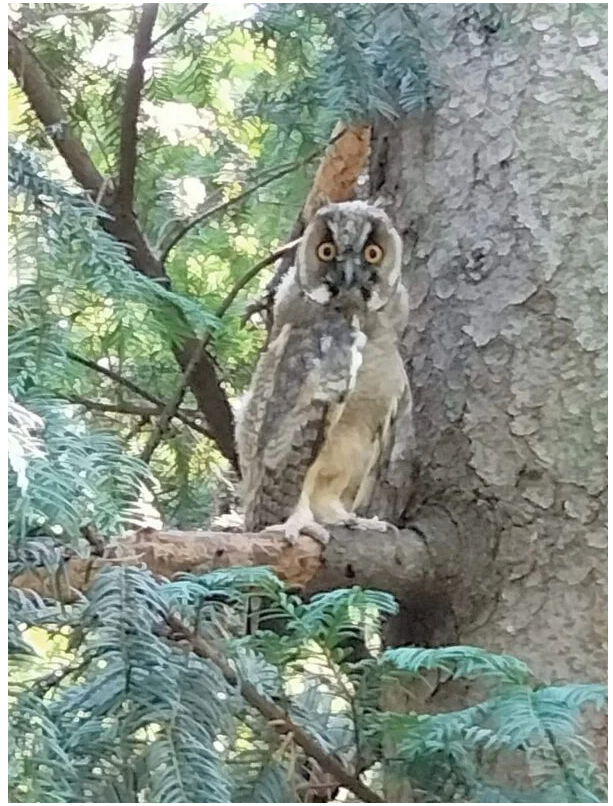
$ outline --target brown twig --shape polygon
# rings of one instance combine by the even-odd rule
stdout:
[[[92,556],[102,557],[106,548],[106,544],[94,523],[90,522],[82,526],[80,529],[81,534],[91,548],[91,552]]]
[[[211,330],[207,329],[199,341],[182,375],[175,394],[167,404],[141,455],[142,461],[149,462],[153,453],[161,441],[171,419],[179,409],[190,380],[192,374],[205,351],[213,335]],[[293,249],[297,242],[293,241],[265,257],[253,266],[238,279],[227,296],[215,312],[215,316],[219,320],[224,316],[238,294],[261,270],[275,261],[289,250]]]
[[[181,17],[167,29],[158,37],[152,41],[149,48],[150,52],[162,42],[166,38],[180,29],[190,20],[206,9],[209,4],[207,3],[201,3],[196,8],[185,14]]]
[[[103,375],[113,381],[123,386],[156,406],[156,410],[163,411],[166,409],[167,403],[162,399],[152,394],[122,375],[81,356],[71,351],[66,351],[66,354],[69,359]],[[199,423],[189,415],[177,409],[172,415],[194,430],[210,438],[211,434],[207,428]],[[82,403],[78,400],[74,400],[75,403]],[[97,404],[98,408],[105,404]],[[85,405],[85,401],[81,404]]]
[[[256,312],[266,311],[266,317],[265,322],[268,333],[270,333],[272,322],[272,309],[274,302],[274,297],[277,289],[286,273],[295,260],[295,248],[287,250],[279,262],[271,279],[267,284],[262,296],[247,307],[241,319],[241,324],[244,326]],[[297,219],[290,234],[290,243],[298,244],[305,229],[301,213]]]
[[[82,406],[92,411],[98,411],[106,413],[112,413],[125,414],[131,416],[151,417],[159,414],[161,410],[159,407],[138,405],[129,403],[121,404],[113,404],[100,402],[73,395],[64,394],[56,391],[54,395],[74,404]]]
[[[351,773],[335,758],[324,750],[317,739],[304,729],[292,721],[288,714],[281,708],[259,692],[254,685],[240,678],[222,653],[202,637],[192,632],[177,618],[172,616],[167,619],[168,625],[172,631],[172,635],[189,644],[194,654],[213,663],[232,686],[238,686],[242,696],[248,703],[267,719],[280,735],[292,734],[294,742],[301,747],[307,756],[316,760],[321,769],[333,776],[339,784],[355,794],[361,802],[372,803],[383,803],[382,798]]]
[[[156,406],[147,406],[130,403],[113,404],[109,403],[105,403],[59,392],[54,392],[54,395],[76,405],[80,405],[90,410],[111,413],[125,414],[130,416],[134,416],[150,418],[160,415],[164,407]],[[183,409],[182,413],[187,417],[197,418],[199,413],[197,409]]]
[[[36,680],[33,684],[33,689],[39,696],[43,696],[48,693],[51,689],[60,684],[69,676],[73,675],[77,675],[84,671],[90,664],[90,658],[75,666],[69,663]]]
[[[125,211],[131,210],[133,202],[135,176],[137,157],[137,127],[144,76],[144,62],[148,55],[151,47],[151,37],[158,11],[159,3],[144,3],[135,36],[133,50],[133,60],[129,70],[126,82],[121,123],[119,158],[119,180],[116,198]]]

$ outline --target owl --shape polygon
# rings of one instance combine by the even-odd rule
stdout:
[[[282,531],[291,542],[304,532],[326,544],[329,536],[326,526],[337,525],[384,531],[392,527],[377,518],[364,518],[355,513],[367,506],[400,401],[410,399],[409,385],[397,344],[408,314],[408,297],[401,279],[402,241],[383,210],[359,201],[326,205],[316,213],[298,246],[296,260],[278,290],[274,310],[274,324],[268,346],[258,362],[250,388],[237,415],[237,445],[243,481],[244,522],[248,531]]]

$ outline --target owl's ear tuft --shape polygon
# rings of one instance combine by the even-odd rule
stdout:
[[[312,221],[319,210],[333,202],[326,192],[315,192],[308,198],[303,211],[303,219],[306,226]]]

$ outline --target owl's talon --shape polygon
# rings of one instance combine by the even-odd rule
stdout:
[[[301,534],[308,536],[320,543],[323,547],[327,546],[330,540],[330,534],[327,529],[315,522],[303,523],[294,523],[290,520],[285,523],[268,526],[264,529],[263,533],[270,533],[277,534],[282,533],[286,540],[291,545],[295,545]]]
[[[397,537],[399,532],[396,526],[386,521],[381,520],[377,517],[370,518],[366,518],[355,516],[351,516],[344,520],[342,524],[347,528],[365,531],[374,531],[384,533],[389,531],[394,532]]]
[[[329,531],[322,526],[316,523],[306,525],[301,528],[300,533],[308,536],[320,543],[324,548],[328,545],[331,537]]]

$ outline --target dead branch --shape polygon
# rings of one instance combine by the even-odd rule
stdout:
[[[268,567],[291,587],[299,589],[307,597],[319,592],[355,586],[389,592],[399,603],[399,613],[385,622],[386,645],[422,644],[431,640],[452,642],[456,636],[456,608],[478,606],[481,587],[496,572],[486,538],[481,537],[478,526],[466,538],[449,515],[445,504],[429,503],[420,510],[409,526],[398,531],[384,533],[331,527],[332,538],[326,548],[304,535],[292,546],[278,533],[245,533],[143,529],[109,541],[102,557],[65,556],[59,573],[49,568],[40,567],[11,579],[11,584],[49,598],[59,598],[68,603],[79,601],[101,569],[109,563],[147,567],[157,578],[170,579],[181,573],[203,574],[218,568],[247,567]],[[479,524],[487,526],[487,519]]]
[[[167,579],[181,573],[201,573],[218,568],[241,566],[270,566],[280,577],[293,585],[302,587],[315,575],[322,562],[322,551],[320,545],[309,537],[301,537],[295,546],[289,546],[282,536],[273,534],[162,531],[143,529],[127,535],[110,544],[102,557],[88,558],[71,557],[66,562],[59,583],[54,575],[43,571],[25,573],[12,580],[13,585],[35,591],[44,596],[55,598],[58,594],[66,603],[76,601],[81,593],[87,589],[99,571],[110,562],[133,565],[144,564],[154,575]]]
[[[428,589],[437,573],[435,567],[441,558],[433,558],[419,533],[411,529],[400,530],[398,534],[351,530],[334,527],[332,540],[324,550],[318,542],[303,535],[291,546],[283,536],[276,533],[245,533],[141,529],[111,541],[102,557],[90,558],[69,557],[65,563],[60,595],[66,601],[75,601],[75,591],[84,592],[100,569],[109,563],[143,564],[155,575],[168,580],[181,573],[204,573],[219,568],[268,566],[282,579],[293,587],[310,590],[325,590],[354,584],[389,591],[400,599],[416,595]],[[18,587],[31,589],[43,596],[55,597],[57,580],[41,568],[37,573],[24,573],[11,582]]]
[[[307,224],[315,212],[322,204],[346,201],[352,198],[359,178],[366,166],[370,152],[371,129],[369,125],[358,124],[349,126],[339,123],[334,129],[329,145],[319,166],[304,206],[302,218]]]

